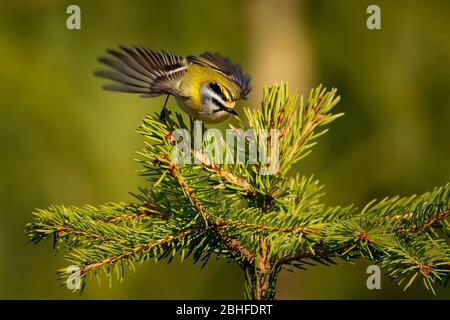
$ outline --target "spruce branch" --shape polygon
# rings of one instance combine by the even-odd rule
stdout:
[[[198,149],[189,145],[183,156],[190,157],[190,161],[175,161],[174,152],[181,142],[195,139],[196,122],[192,119],[186,124],[180,114],[164,110],[164,115],[145,116],[137,131],[145,137],[145,146],[138,161],[143,168],[138,172],[146,180],[144,189],[139,187],[133,203],[110,203],[98,206],[52,206],[44,210],[36,209],[34,220],[27,225],[26,232],[33,243],[52,238],[55,250],[65,248],[69,262],[78,266],[83,280],[89,275],[106,274],[111,283],[113,275],[122,281],[125,269],[135,269],[135,263],[188,258],[205,266],[212,255],[237,263],[243,271],[245,280],[244,297],[250,299],[275,299],[277,276],[282,269],[306,269],[315,264],[334,265],[338,259],[351,260],[364,257],[380,265],[390,278],[407,288],[419,279],[432,292],[448,283],[450,271],[450,251],[448,243],[450,234],[450,188],[448,184],[423,194],[406,197],[393,197],[371,202],[362,209],[351,206],[328,206],[322,201],[323,187],[313,176],[290,175],[291,167],[310,153],[318,137],[327,132],[327,125],[342,115],[331,112],[339,100],[335,89],[329,90],[321,86],[312,90],[306,98],[296,93],[290,96],[286,83],[264,89],[260,110],[245,109],[238,126],[229,126],[233,136],[240,145],[236,147],[215,138],[204,138]],[[203,138],[208,131],[203,125],[197,128]],[[233,162],[213,161],[218,155]],[[178,140],[179,130],[184,130],[189,134]],[[67,281],[68,275],[63,268],[60,275]],[[245,158],[243,162],[237,162],[233,156]],[[249,161],[251,155],[258,155],[255,162]],[[259,146],[258,138],[268,142]],[[252,145],[260,148],[253,154]]]

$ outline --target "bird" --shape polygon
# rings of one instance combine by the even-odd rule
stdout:
[[[169,97],[173,95],[178,106],[189,115],[198,120],[208,123],[219,123],[224,121],[232,115],[238,115],[235,107],[236,101],[246,99],[251,90],[250,83],[250,76],[244,73],[239,65],[233,63],[227,58],[218,53],[205,52],[199,55],[180,56],[166,51],[157,51],[141,46],[119,46],[117,50],[110,49],[106,51],[108,55],[100,57],[98,61],[109,69],[95,71],[95,75],[113,81],[102,86],[104,90],[140,94],[141,97],[148,98],[167,95],[165,106]]]

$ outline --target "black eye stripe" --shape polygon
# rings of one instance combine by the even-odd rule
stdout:
[[[222,91],[220,86],[216,83],[210,83],[209,86],[213,91],[214,92],[220,96],[224,101],[226,101],[228,100],[225,95]]]
[[[228,108],[224,105],[218,100],[216,98],[212,98],[212,102],[217,106],[220,108],[218,110],[214,110],[215,112],[222,111],[228,111]]]

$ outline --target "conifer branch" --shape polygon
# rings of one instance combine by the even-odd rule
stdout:
[[[207,160],[204,155],[200,152],[196,152],[192,149],[192,154],[200,161],[204,168],[213,172],[219,176],[225,181],[239,186],[242,190],[243,193],[247,193],[249,189],[249,184],[244,178],[236,176],[230,171],[212,162]]]
[[[233,255],[239,257],[243,258],[245,264],[248,265],[252,265],[254,262],[255,258],[252,252],[246,247],[238,240],[230,237],[224,232],[219,228],[216,230],[221,237],[227,248]]]
[[[413,232],[417,230],[425,230],[431,227],[437,223],[444,220],[450,216],[450,207],[445,210],[430,218],[426,221],[419,225],[413,225],[409,227],[405,228],[400,228],[396,230],[399,233],[406,233]],[[408,216],[410,216],[409,213]]]
[[[168,171],[178,184],[182,191],[185,196],[190,202],[199,215],[207,222],[211,222],[211,218],[209,214],[205,209],[203,205],[200,200],[196,198],[195,193],[188,184],[180,173],[175,163],[171,161],[166,157],[162,155],[159,159],[159,164],[164,164],[168,167]]]
[[[278,232],[289,233],[293,235],[305,233],[306,234],[314,234],[314,231],[307,227],[297,227],[275,226],[267,225],[255,223],[247,223],[243,221],[232,220],[228,220],[219,218],[217,218],[215,222],[221,226],[231,226],[248,229],[253,230],[257,230],[271,232]]]
[[[103,267],[137,255],[145,251],[148,251],[152,249],[168,243],[177,239],[179,239],[188,236],[201,229],[191,229],[187,230],[183,230],[178,233],[173,235],[169,235],[157,240],[154,240],[148,243],[144,244],[123,252],[117,255],[104,259],[100,261],[90,263],[84,266],[80,270],[82,275],[95,270]]]
[[[138,205],[130,203],[126,207],[132,209],[132,212],[126,212],[121,215],[108,218],[105,222],[112,223],[116,223],[131,220],[136,220],[151,216],[158,216],[162,218],[167,218],[159,209],[155,203],[147,203],[143,205]]]
[[[218,219],[210,215],[205,209],[203,205],[200,200],[196,198],[195,193],[183,177],[179,172],[177,165],[165,157],[163,156],[159,158],[160,163],[166,164],[171,175],[177,182],[184,194],[189,200],[199,215],[203,218],[204,222],[204,228],[207,229],[209,228],[215,230],[230,251],[234,254],[238,254],[243,257],[244,257],[247,263],[252,263],[254,258],[248,249],[239,242],[239,240],[231,238],[231,237],[223,233],[220,229],[223,223],[218,222]]]
[[[79,266],[82,276],[104,272],[110,281],[114,273],[122,280],[125,268],[134,269],[134,262],[153,261],[191,258],[194,263],[201,261],[204,266],[213,254],[239,264],[245,275],[245,297],[251,299],[275,299],[277,275],[283,268],[305,269],[314,264],[333,265],[336,259],[351,260],[364,257],[380,265],[392,279],[407,288],[419,278],[426,288],[432,291],[448,282],[450,271],[450,249],[448,243],[450,236],[450,184],[418,196],[386,198],[380,201],[372,201],[359,211],[353,206],[329,207],[322,200],[323,188],[314,178],[300,175],[290,176],[289,171],[293,165],[309,154],[316,139],[327,131],[324,127],[342,115],[330,113],[339,100],[335,89],[327,90],[321,86],[311,91],[307,98],[297,94],[289,95],[287,85],[283,84],[264,89],[261,110],[245,109],[245,116],[235,130],[255,130],[257,138],[264,137],[268,142],[262,154],[278,150],[278,159],[260,157],[254,162],[224,164],[213,162],[201,152],[189,147],[187,153],[198,161],[181,163],[175,161],[172,152],[179,142],[172,139],[177,129],[189,130],[181,115],[165,111],[164,115],[146,116],[137,130],[145,137],[145,148],[140,152],[142,169],[139,173],[146,179],[146,188],[140,188],[133,203],[110,203],[96,207],[52,206],[44,210],[37,210],[33,221],[27,225],[26,232],[33,243],[52,237],[55,249],[66,248],[68,262]],[[249,158],[252,138],[244,135],[245,159]],[[213,141],[202,141],[202,148],[211,146]],[[225,144],[222,151],[227,155],[232,153]],[[61,276],[68,278],[63,269]]]

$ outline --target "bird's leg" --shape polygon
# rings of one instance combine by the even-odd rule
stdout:
[[[162,109],[160,115],[160,120],[165,120],[165,119],[169,112],[167,108],[166,107],[169,97],[169,95],[167,95]]]

